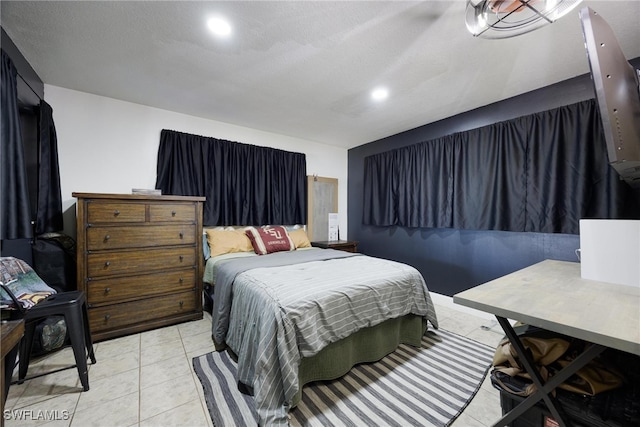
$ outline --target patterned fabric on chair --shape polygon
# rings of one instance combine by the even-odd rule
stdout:
[[[91,359],[92,363],[96,362],[87,311],[87,303],[83,291],[70,291],[58,293],[46,284],[26,262],[12,257],[0,258],[0,286],[2,293],[3,310],[11,310],[14,318],[23,318],[25,322],[25,333],[20,345],[19,358],[18,383],[22,383],[26,378],[33,345],[36,324],[45,319],[52,316],[60,316],[64,318],[66,333],[71,343],[78,372],[84,391],[89,391],[87,359]],[[5,366],[5,373],[7,378],[11,378],[15,360],[15,356],[10,365]]]
[[[55,289],[48,286],[27,263],[22,260],[12,257],[0,257],[0,284],[6,286],[17,300],[20,306],[16,307],[16,301],[2,289],[0,291],[4,305],[8,305],[5,309],[16,309],[20,311],[27,310],[46,298],[51,295],[56,293]]]

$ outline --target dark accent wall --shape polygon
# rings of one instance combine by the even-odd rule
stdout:
[[[445,229],[411,229],[400,227],[376,227],[362,225],[364,158],[370,155],[495,123],[593,98],[595,95],[590,75],[586,74],[534,91],[492,104],[351,149],[348,153],[348,239],[358,241],[359,251],[365,254],[404,262],[417,268],[423,274],[430,291],[450,296],[462,291],[546,259],[553,259],[578,262],[574,251],[580,246],[579,235]],[[640,57],[630,62],[640,68]]]

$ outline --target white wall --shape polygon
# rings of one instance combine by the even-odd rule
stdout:
[[[166,129],[297,152],[306,153],[307,174],[339,179],[339,206],[341,235],[346,237],[347,227],[347,150],[310,141],[186,115],[45,84],[45,99],[52,106],[57,135],[61,185],[66,233],[75,236],[75,201],[71,192],[116,193],[130,194],[132,188],[155,188],[157,153],[161,130]]]

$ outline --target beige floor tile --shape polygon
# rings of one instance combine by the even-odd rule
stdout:
[[[479,328],[480,324],[475,317],[469,315],[465,313],[460,313],[456,316],[452,317],[447,317],[441,320],[439,318],[439,326],[443,329],[463,336],[467,336],[470,333]]]
[[[210,314],[209,316],[206,312],[203,319],[183,323],[178,325],[178,329],[181,336],[183,338],[207,332],[211,335],[212,327]]]
[[[162,383],[175,378],[182,379],[189,377],[191,372],[191,366],[190,361],[185,356],[181,355],[173,358],[163,360],[149,365],[142,366],[140,370],[140,388],[142,389]]]
[[[11,388],[25,387],[18,400],[14,403],[13,408],[20,408],[34,404],[57,396],[70,394],[77,395],[84,392],[76,369],[72,368],[57,372],[52,373],[39,377],[27,380],[21,385],[12,385]]]
[[[435,304],[434,305],[435,310],[439,321],[443,319],[450,318],[455,316],[460,313],[460,312],[452,308],[446,306]]]
[[[205,331],[189,336],[185,336],[182,340],[185,352],[190,353],[200,352],[202,354],[212,351],[208,349],[213,348],[213,342],[211,338],[211,331]]]
[[[90,381],[90,390],[83,393],[80,397],[77,410],[86,410],[99,405],[107,401],[116,400],[124,395],[130,395],[139,392],[139,370],[136,368],[131,370],[100,379]]]
[[[71,394],[61,394],[33,404],[14,409],[5,415],[5,427],[26,427],[46,425],[52,427],[65,427],[70,425],[71,419],[76,408],[80,393],[75,393]]]
[[[117,355],[130,352],[135,353],[139,353],[140,349],[141,333],[104,341],[94,344],[94,349],[97,361],[98,363],[102,359],[108,359]]]
[[[451,424],[451,427],[486,427],[486,425],[472,417],[465,411]]]
[[[190,363],[194,357],[196,357],[212,352],[216,351],[212,341],[209,341],[206,346],[196,350],[188,352],[186,356]]]
[[[502,329],[496,318],[492,318],[490,319],[486,319],[483,321],[481,326],[483,329],[490,330],[496,333],[503,334],[504,334]]]
[[[75,364],[75,358],[71,347],[66,347],[59,350],[40,357],[32,358],[29,363],[29,367],[27,376],[48,372],[65,368]]]
[[[182,378],[176,378],[148,388],[141,389],[140,394],[140,419],[145,420],[167,411],[178,407],[190,401],[195,400],[200,400],[192,376]]]
[[[89,379],[90,387],[93,382],[104,378],[108,378],[123,372],[127,372],[133,369],[138,369],[140,365],[140,353],[137,351],[126,351],[122,351],[109,357],[103,357],[96,354],[96,364],[92,364],[89,369]]]
[[[123,395],[115,399],[106,401],[91,407],[77,410],[73,417],[71,427],[103,427],[126,426],[136,425],[139,420],[139,395],[137,391],[134,393]]]
[[[157,343],[150,343],[141,347],[141,365],[144,366],[175,357],[180,356],[186,357],[182,342],[176,329],[176,334],[178,334],[178,339],[170,341],[164,341]],[[151,340],[145,340],[143,336],[143,342]]]
[[[71,346],[63,348],[39,357],[32,357],[29,363],[26,378],[30,378],[56,371],[58,371],[69,367],[75,365],[75,360]],[[16,365],[12,379],[14,381],[18,379],[18,367]]]
[[[482,343],[494,348],[496,347],[498,343],[502,340],[503,334],[495,332],[491,329],[487,330],[482,328],[476,328],[467,334],[466,337]]]
[[[28,382],[21,384],[16,384],[10,385],[9,391],[5,403],[5,410],[9,410],[13,409],[15,405],[19,400],[26,390],[28,386]]]
[[[177,324],[171,326],[165,327],[145,332],[141,334],[141,348],[144,350],[147,346],[152,345],[157,345],[161,343],[171,342],[182,339],[181,338]]]
[[[502,416],[498,391],[492,392],[482,387],[468,406],[464,413],[481,423],[488,426],[491,425]]]
[[[489,391],[497,391],[493,386],[491,383],[490,376],[491,372],[491,368],[490,368],[485,377],[481,386],[483,388]]]
[[[202,405],[199,399],[188,402],[173,409],[166,411],[142,421],[139,424],[140,427],[184,427],[207,426],[209,425],[208,421],[209,417],[208,413],[205,413],[206,409]]]

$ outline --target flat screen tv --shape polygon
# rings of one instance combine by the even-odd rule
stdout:
[[[589,7],[585,7],[580,12],[580,16],[587,54],[595,90],[596,98],[602,121],[607,148],[609,163],[618,172],[620,176],[634,188],[640,188],[640,86],[639,72],[625,57],[612,29],[600,15]]]

